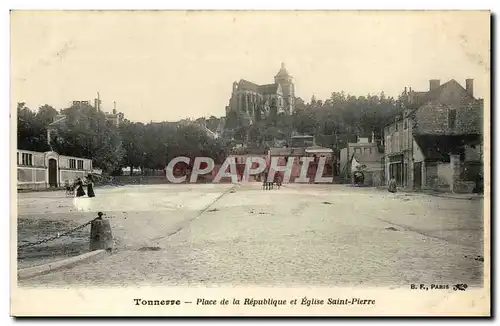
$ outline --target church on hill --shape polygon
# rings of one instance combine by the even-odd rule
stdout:
[[[227,107],[226,105],[226,115],[232,111],[242,112],[252,121],[257,121],[267,117],[270,115],[289,114],[293,113],[295,102],[295,90],[293,78],[286,69],[283,62],[280,69],[274,78],[274,84],[259,85],[241,78],[239,82],[233,82],[232,94]]]

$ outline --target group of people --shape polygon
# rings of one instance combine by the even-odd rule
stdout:
[[[354,185],[359,186],[363,185],[364,184],[364,180],[365,178],[364,173],[360,170],[362,169],[359,169],[353,173]]]
[[[93,188],[93,179],[91,174],[89,174],[86,178],[87,193],[88,197],[95,197],[95,194]],[[80,177],[78,178],[75,183],[76,187],[76,197],[81,197],[86,195],[85,191],[84,190],[84,184]]]

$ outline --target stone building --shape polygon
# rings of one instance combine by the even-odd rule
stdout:
[[[451,80],[441,86],[440,80],[430,80],[429,92],[404,91],[403,96],[405,106],[403,116],[396,117],[395,122],[384,128],[385,152],[385,170],[386,182],[391,178],[395,178],[399,186],[411,189],[429,189],[462,192],[470,192],[474,184],[473,179],[483,171],[483,100],[474,98],[473,85],[473,79],[467,79],[465,89],[457,81]]]
[[[84,179],[84,177],[93,172],[92,164],[92,160],[85,158],[64,156],[52,151],[46,152],[38,152],[23,150],[17,150],[17,185],[18,189],[42,189],[52,187],[62,187],[66,182],[71,183],[78,178]]]
[[[283,62],[280,69],[274,79],[274,84],[259,85],[241,78],[239,82],[233,82],[232,92],[228,107],[226,105],[226,115],[232,111],[236,111],[244,113],[251,121],[257,121],[272,115],[285,114],[290,114],[293,112],[295,103],[295,88],[292,76],[287,72]]]
[[[342,173],[342,177],[343,181],[349,183],[353,182],[353,174],[359,167],[365,176],[364,184],[368,186],[379,186],[383,184],[384,173],[383,168],[383,161],[384,155],[372,132],[372,137],[358,137],[357,143],[348,143],[347,146],[340,151],[340,169]]]

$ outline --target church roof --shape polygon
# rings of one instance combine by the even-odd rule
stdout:
[[[260,85],[258,88],[260,93],[265,94],[275,94],[277,93],[279,84],[269,84],[265,85]]]
[[[248,81],[244,79],[241,79],[238,84],[239,84],[238,88],[241,89],[251,90],[257,92],[259,92],[259,85],[256,84],[252,82]]]

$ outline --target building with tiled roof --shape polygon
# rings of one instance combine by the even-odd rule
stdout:
[[[434,79],[429,81],[429,90],[425,92],[404,91],[402,98],[404,105],[404,112],[402,116],[398,116],[393,123],[385,127],[384,133],[385,167],[385,182],[393,177],[400,186],[416,189],[424,189],[429,188],[437,190],[468,191],[474,178],[482,172],[483,164],[482,160],[483,146],[483,100],[474,97],[473,79],[466,79],[465,88],[453,79],[441,85],[439,80]]]
[[[231,96],[229,104],[226,108],[226,114],[232,111],[236,111],[244,113],[251,121],[259,120],[273,114],[291,114],[294,109],[295,92],[293,78],[287,71],[282,62],[281,68],[274,78],[275,82],[271,84],[261,85],[242,79],[238,82],[234,82]]]

